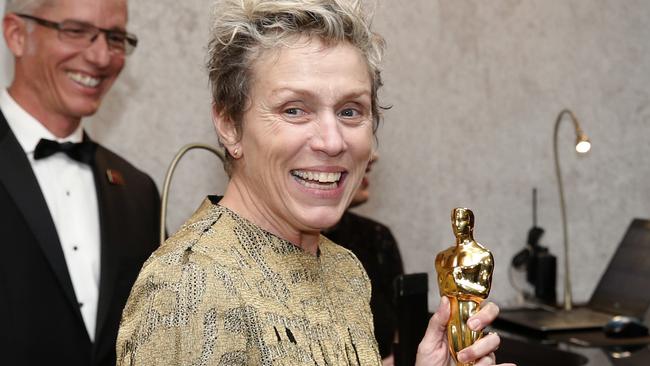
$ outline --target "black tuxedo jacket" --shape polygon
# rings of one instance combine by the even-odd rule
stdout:
[[[68,366],[115,365],[115,344],[121,313],[142,264],[158,245],[159,215],[159,196],[154,183],[149,177],[109,150],[98,145],[93,169],[99,208],[101,244],[101,262],[98,310],[94,344],[90,341],[80,312],[57,233],[46,203],[29,161],[2,114],[0,112],[0,365],[64,365]],[[107,170],[116,173],[109,182]]]

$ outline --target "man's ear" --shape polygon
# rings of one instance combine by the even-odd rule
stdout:
[[[239,134],[236,127],[235,122],[233,121],[223,113],[217,110],[217,109],[213,104],[212,111],[212,120],[219,138],[219,139],[226,149],[233,155],[233,151],[232,151],[239,142],[240,138]]]
[[[14,56],[17,58],[21,57],[25,52],[26,46],[27,28],[23,19],[13,13],[8,13],[3,18],[3,33],[7,46]]]

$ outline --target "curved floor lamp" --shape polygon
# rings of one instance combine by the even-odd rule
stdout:
[[[557,117],[554,130],[554,154],[556,173],[559,190],[563,234],[564,256],[565,273],[564,276],[564,310],[572,310],[572,298],[569,265],[568,234],[566,214],[566,208],[560,166],[558,156],[558,128],[565,115],[569,115],[575,127],[576,141],[575,149],[577,153],[582,154],[587,153],[591,147],[591,143],[581,128],[575,115],[570,109],[565,109],[561,111]]]
[[[225,160],[225,156],[222,150],[205,144],[195,143],[191,143],[182,147],[174,157],[167,171],[162,190],[160,220],[160,244],[162,245],[166,238],[166,225],[167,207],[169,191],[173,174],[178,163],[183,156],[189,151],[193,149],[201,149],[209,151],[216,155],[223,163]]]

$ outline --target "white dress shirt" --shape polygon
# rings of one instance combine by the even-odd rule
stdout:
[[[56,153],[46,158],[34,160],[34,149],[41,138],[65,142],[82,142],[83,130],[81,125],[68,137],[61,139],[57,138],[39,122],[16,103],[4,88],[0,93],[0,107],[9,125],[29,160],[43,194],[56,228],[74,290],[87,331],[91,340],[94,340],[100,276],[100,226],[96,191],[92,167],[69,158],[65,153]]]

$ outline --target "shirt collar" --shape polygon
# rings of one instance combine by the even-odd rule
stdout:
[[[32,154],[41,138],[52,140],[60,142],[70,142],[77,143],[83,141],[83,129],[81,123],[73,133],[64,138],[57,138],[41,123],[21,107],[11,96],[5,88],[0,93],[0,107],[10,128],[26,154]]]

